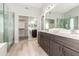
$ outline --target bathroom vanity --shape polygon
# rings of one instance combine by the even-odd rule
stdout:
[[[39,31],[38,34],[38,42],[39,44],[49,56],[79,56],[79,38],[77,34],[68,34],[70,33],[66,34],[61,33],[63,34],[59,33],[53,32]]]

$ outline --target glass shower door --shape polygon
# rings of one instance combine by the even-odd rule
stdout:
[[[7,47],[9,48],[12,43],[13,43],[14,29],[14,13],[10,11],[6,4],[0,3],[0,43],[3,42],[7,42]]]
[[[13,17],[13,13],[11,12],[9,12],[8,25],[8,42],[10,46],[13,42],[13,36],[14,26],[13,28],[14,23],[13,25],[14,22],[13,19],[14,21]]]
[[[4,42],[7,42],[8,46],[8,49],[13,42],[13,36],[14,34],[13,35],[14,27],[14,19],[13,14],[14,16],[13,12],[9,11],[11,10],[7,7],[8,6],[4,4]]]
[[[4,4],[0,3],[0,42],[3,42],[3,30],[4,32],[3,28],[4,30],[3,25],[4,27],[3,22],[3,5]]]
[[[7,42],[8,44],[8,9],[6,5],[4,3],[4,42]]]

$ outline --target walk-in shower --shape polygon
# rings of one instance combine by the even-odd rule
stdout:
[[[7,47],[8,49],[13,42],[14,34],[14,13],[10,11],[10,10],[7,6],[6,4],[2,3],[0,3],[0,43],[5,43],[6,41],[7,45]]]

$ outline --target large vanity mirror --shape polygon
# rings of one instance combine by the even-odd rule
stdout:
[[[52,16],[51,12],[48,12],[45,16],[45,25],[44,26],[46,30],[49,29],[55,28],[56,26],[56,18],[52,17]]]
[[[58,28],[62,28],[70,30],[70,29],[73,30],[79,29],[78,28],[78,16],[72,17],[73,16],[67,17],[63,16],[65,17],[59,18],[57,20],[57,26]]]
[[[73,31],[74,30],[79,30],[79,16],[65,15],[65,13],[68,14],[66,12],[64,13],[61,12],[60,14],[58,9],[58,13],[56,10],[56,12],[52,10],[48,12],[45,14],[44,28],[45,30],[54,29],[52,28],[57,28],[69,30]],[[66,3],[65,5],[67,5]],[[68,12],[70,12],[69,10]]]
[[[48,29],[55,28],[55,19],[54,19],[50,17],[49,18],[47,14],[46,16],[47,16],[45,19],[45,29]]]

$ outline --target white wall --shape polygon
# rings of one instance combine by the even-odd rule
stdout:
[[[18,30],[19,26],[18,22],[19,24],[18,20],[18,16],[15,12],[15,34],[14,35],[15,39],[15,43],[18,43],[19,41],[19,31]]]
[[[64,14],[64,16],[79,16],[79,6],[78,6],[74,8]]]
[[[51,5],[49,4],[45,4],[44,8],[43,8],[40,12],[38,9],[33,8],[26,10],[26,8],[25,10],[23,6],[19,5],[19,2],[18,4],[14,3],[9,3],[11,4],[7,4],[8,6],[11,10],[11,11],[15,12],[15,42],[17,43],[19,40],[19,34],[18,27],[19,29],[18,25],[19,27],[18,20],[18,16],[25,16],[36,17],[37,20],[38,18],[38,30],[42,29],[41,28],[41,17],[43,14],[45,10],[48,5]],[[55,14],[54,13],[53,18],[61,17],[59,15]],[[43,12],[43,13],[40,14],[41,11]],[[52,16],[51,15],[51,17],[52,17]]]
[[[18,16],[24,16],[35,17],[39,20],[40,13],[41,12],[36,9],[32,8],[28,10],[24,9],[24,7],[23,6],[19,6],[19,5],[15,3],[14,5],[14,3],[10,4],[12,3],[6,5],[11,9],[11,12],[12,10],[15,14],[15,43],[18,43],[19,41],[19,31],[18,30],[19,26],[18,22],[19,24],[18,20]]]

